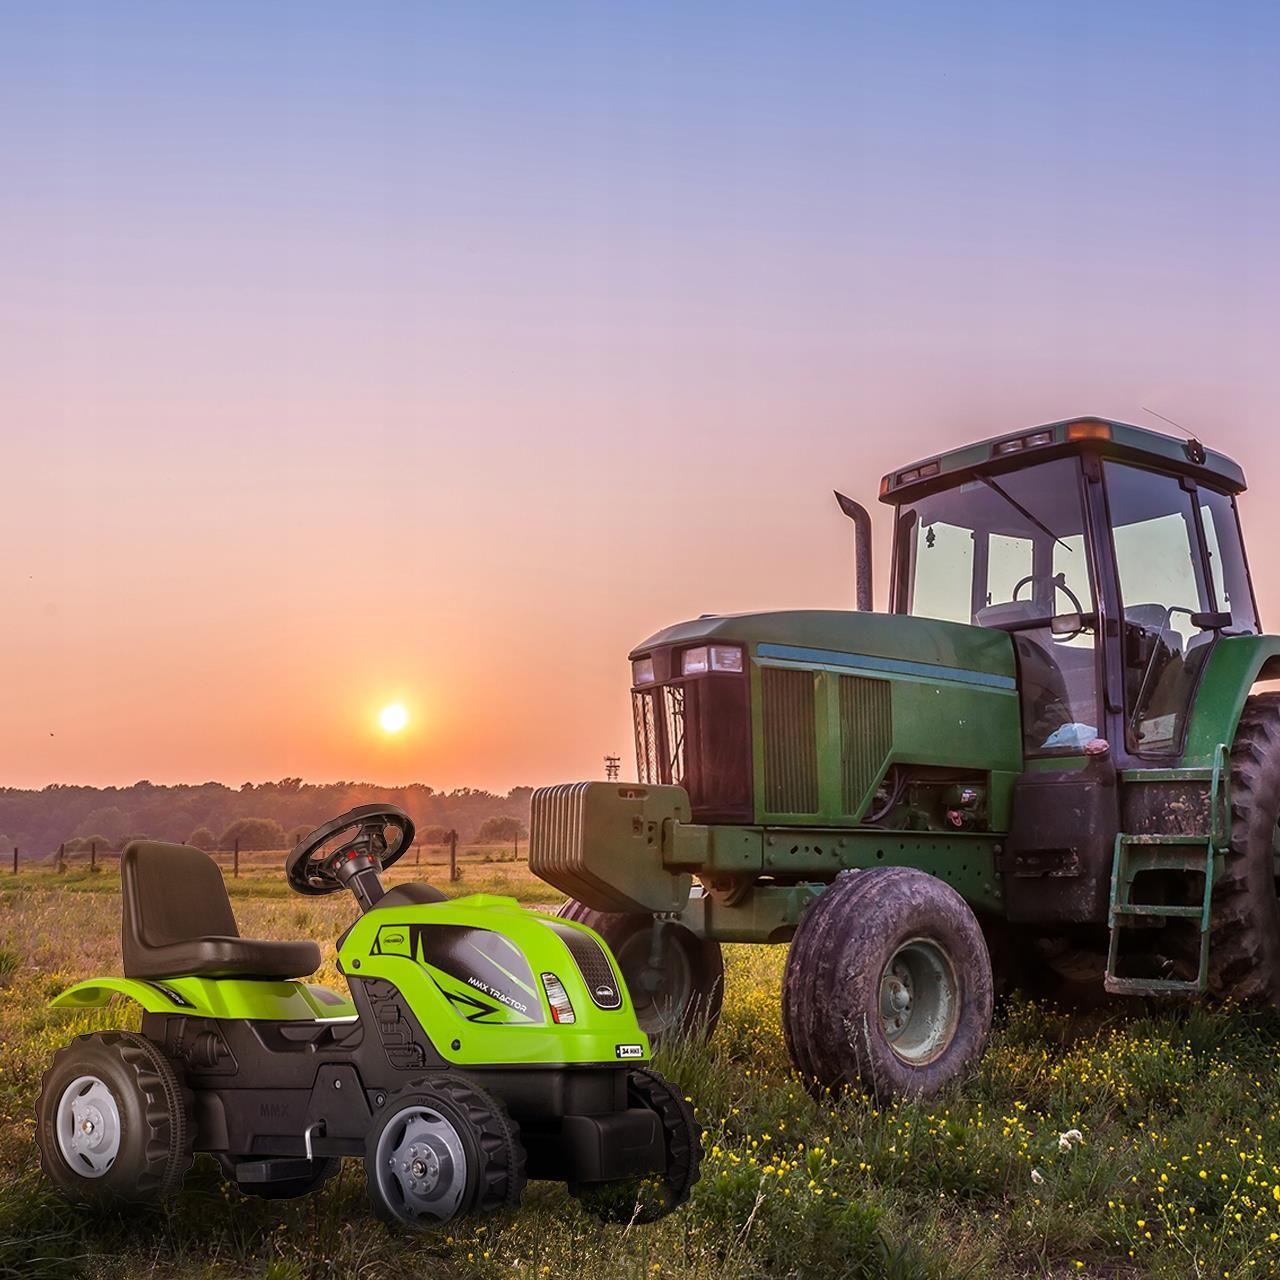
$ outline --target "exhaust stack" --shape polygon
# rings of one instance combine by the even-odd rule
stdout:
[[[843,514],[854,522],[855,534],[856,608],[860,611],[873,611],[872,540],[871,520],[865,506],[835,490],[835,496]]]

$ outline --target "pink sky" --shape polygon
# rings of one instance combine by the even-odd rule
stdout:
[[[87,30],[29,16],[14,34],[0,114],[8,181],[0,238],[0,401],[6,485],[0,508],[0,783],[356,778],[498,788],[598,775],[604,752],[631,753],[625,652],[660,625],[703,612],[850,603],[849,530],[829,497],[834,486],[870,502],[882,471],[935,450],[1035,422],[1093,412],[1154,425],[1142,404],[1177,418],[1244,464],[1253,488],[1242,503],[1266,623],[1280,599],[1277,435],[1277,88],[1244,29],[1204,46],[1191,28],[1042,30],[993,5],[1001,39],[837,17],[831,30],[701,29],[560,19],[540,57],[513,31],[474,20],[429,33],[407,14],[348,39],[283,8],[253,43],[238,43],[240,11]],[[412,727],[394,740],[376,731],[377,708],[395,699],[411,709]],[[1070,102],[1043,91],[1070,64]]]

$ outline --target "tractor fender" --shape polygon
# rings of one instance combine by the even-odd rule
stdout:
[[[1225,636],[1215,643],[1205,666],[1194,701],[1187,736],[1183,764],[1188,767],[1212,767],[1215,751],[1219,744],[1231,745],[1247,699],[1258,681],[1280,679],[1280,636]]]
[[[105,1007],[115,995],[123,995],[139,1004],[146,1012],[214,1018],[245,1018],[263,1021],[299,1021],[355,1018],[356,1009],[348,999],[323,987],[299,981],[274,981],[188,977],[155,980],[108,977],[91,979],[72,986],[51,1001],[51,1007],[69,1009]]]
[[[173,1012],[175,1008],[174,996],[166,992],[162,985],[135,979],[105,977],[82,981],[62,992],[50,1002],[50,1007],[76,1009],[105,1007],[115,995],[123,995],[137,1003],[147,1012]]]

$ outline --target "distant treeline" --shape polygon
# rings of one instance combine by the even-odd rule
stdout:
[[[520,786],[504,796],[467,788],[444,793],[420,783],[394,789],[356,782],[308,784],[296,777],[275,782],[245,783],[238,789],[214,782],[195,785],[158,786],[144,780],[124,789],[54,784],[37,791],[0,787],[0,852],[17,846],[24,856],[44,857],[66,842],[69,852],[96,842],[101,852],[117,849],[134,837],[184,841],[208,848],[230,848],[237,838],[244,849],[288,848],[301,835],[353,806],[383,801],[398,805],[412,816],[424,841],[441,842],[453,828],[463,841],[508,839],[526,830],[532,789]]]

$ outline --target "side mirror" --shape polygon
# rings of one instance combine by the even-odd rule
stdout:
[[[1201,630],[1221,630],[1231,625],[1232,617],[1230,612],[1199,612],[1190,614],[1190,620],[1193,626]]]

